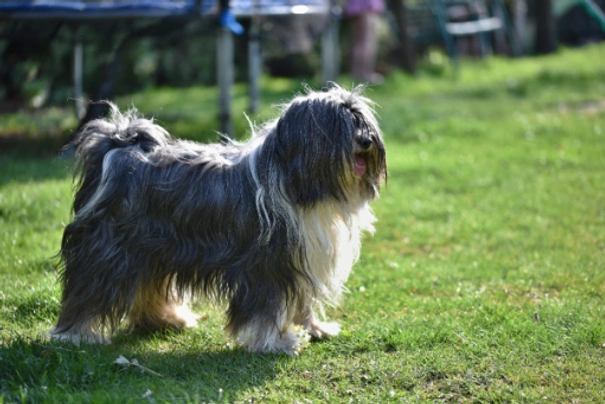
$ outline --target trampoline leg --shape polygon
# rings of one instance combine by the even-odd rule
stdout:
[[[327,27],[324,31],[321,38],[321,48],[322,68],[323,78],[322,76],[323,83],[334,82],[338,79],[339,73],[339,60],[340,54],[338,46],[338,22],[334,19],[332,19]]]
[[[76,117],[80,120],[86,115],[86,108],[84,104],[83,93],[83,48],[80,27],[76,27],[74,33],[73,63],[73,86]]]
[[[218,117],[220,125],[220,132],[230,137],[233,137],[233,131],[231,119],[231,107],[232,89],[234,78],[233,67],[233,37],[231,31],[225,27],[219,29],[217,41],[217,76],[219,96],[219,108]]]
[[[262,59],[260,43],[258,37],[251,37],[248,43],[248,47],[249,89],[250,104],[249,107],[250,112],[255,112],[258,110],[260,101],[260,87],[259,83],[262,67]]]

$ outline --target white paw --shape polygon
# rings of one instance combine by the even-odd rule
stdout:
[[[176,328],[192,328],[197,327],[199,320],[203,318],[203,316],[201,316],[192,311],[187,305],[179,305],[174,308],[174,320]]]
[[[314,337],[319,339],[324,338],[328,338],[333,337],[338,335],[341,331],[340,326],[337,322],[323,322],[314,320],[309,323],[306,328],[309,333]]]
[[[311,336],[303,326],[294,324],[290,324],[286,330],[286,334],[292,335],[295,337],[294,342],[291,353],[286,351],[289,355],[298,355],[305,349],[310,345]]]
[[[60,341],[64,341],[72,343],[76,345],[76,346],[80,346],[80,343],[109,345],[111,341],[110,338],[106,337],[102,334],[95,333],[89,332],[85,333],[69,332],[58,333],[58,332],[51,331],[47,336],[52,339]]]
[[[284,353],[291,356],[298,355],[309,346],[311,337],[302,325],[289,324],[280,331],[274,327],[262,328],[252,327],[237,335],[237,341],[251,352],[264,353],[273,353],[277,354]]]

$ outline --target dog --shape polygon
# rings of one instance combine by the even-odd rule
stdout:
[[[374,216],[368,203],[377,198],[382,184],[387,178],[386,150],[372,102],[364,96],[362,86],[348,90],[335,85],[325,91],[305,91],[283,106],[279,118],[253,128],[250,140],[244,143],[228,141],[211,145],[172,138],[164,128],[140,116],[134,108],[123,114],[110,102],[111,117],[88,122],[75,138],[76,153],[73,219],[65,228],[60,251],[61,311],[50,337],[74,342],[107,343],[125,319],[128,330],[152,331],[196,326],[198,317],[186,303],[192,298],[204,296],[214,301],[227,303],[225,331],[249,352],[298,354],[310,338],[327,338],[339,334],[339,324],[324,321],[323,306],[337,304],[352,267],[358,259],[362,232],[373,232]]]

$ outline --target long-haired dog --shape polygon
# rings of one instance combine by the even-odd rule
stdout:
[[[320,321],[316,311],[322,312],[324,303],[336,304],[359,253],[361,232],[372,231],[374,218],[368,203],[378,196],[381,182],[386,179],[386,152],[371,103],[357,87],[351,91],[336,86],[325,92],[307,92],[285,105],[279,118],[253,130],[253,135],[247,143],[203,144],[173,138],[153,121],[140,118],[134,110],[122,115],[113,104],[111,118],[92,121],[83,128],[75,140],[77,189],[73,206],[73,221],[65,227],[61,249],[62,309],[51,337],[73,341],[105,342],[125,318],[130,329],[149,330],[195,326],[198,318],[186,304],[187,297],[203,295],[227,303],[225,330],[250,351],[295,354],[301,349],[300,329],[318,339],[338,334],[339,324]]]

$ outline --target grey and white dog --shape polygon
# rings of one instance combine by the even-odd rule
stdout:
[[[301,349],[300,328],[317,339],[339,334],[339,324],[320,321],[317,311],[323,316],[323,305],[337,303],[353,265],[358,258],[362,231],[373,231],[374,218],[368,203],[378,197],[380,186],[387,174],[385,146],[370,102],[358,87],[351,91],[335,86],[324,92],[307,92],[283,106],[282,116],[255,129],[248,143],[204,144],[174,139],[161,127],[131,111],[122,115],[112,104],[112,118],[92,121],[75,137],[77,189],[73,206],[73,221],[65,227],[61,249],[62,309],[51,337],[76,342],[107,342],[125,318],[130,329],[152,330],[195,326],[198,318],[188,306],[187,299],[202,295],[227,304],[225,330],[249,351],[295,354]]]

